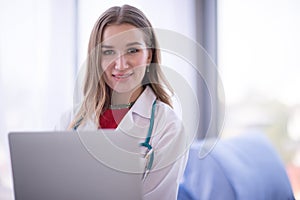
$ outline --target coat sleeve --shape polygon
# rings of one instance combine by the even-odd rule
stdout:
[[[164,200],[176,200],[177,198],[178,188],[184,172],[186,166],[188,154],[189,144],[188,138],[184,131],[183,125],[173,110],[164,107],[160,107],[155,117],[156,121],[156,126],[153,132],[151,140],[154,151],[154,161],[152,170],[148,176],[144,183],[144,199],[149,200],[159,199]]]

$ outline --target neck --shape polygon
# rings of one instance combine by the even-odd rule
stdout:
[[[136,89],[129,92],[123,93],[119,93],[115,91],[113,91],[111,98],[111,105],[128,104],[134,102],[139,97],[143,90],[143,88],[141,85],[140,87]]]

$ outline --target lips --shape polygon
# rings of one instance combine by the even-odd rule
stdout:
[[[112,74],[113,77],[117,79],[125,79],[131,76],[133,73],[127,73],[125,74]]]

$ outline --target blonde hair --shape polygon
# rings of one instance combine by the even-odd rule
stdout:
[[[145,86],[150,86],[156,95],[157,99],[167,104],[172,107],[169,93],[173,94],[173,90],[163,74],[160,66],[161,58],[159,47],[151,24],[144,14],[138,9],[132,6],[124,5],[121,7],[112,7],[105,11],[99,18],[95,24],[91,33],[88,48],[87,66],[84,79],[83,94],[84,98],[78,112],[68,128],[73,129],[79,121],[82,125],[87,119],[91,119],[95,116],[95,123],[99,125],[99,117],[109,107],[111,98],[112,91],[110,87],[106,84],[102,75],[103,73],[101,65],[101,59],[100,55],[102,38],[103,31],[107,25],[118,25],[126,23],[130,24],[140,29],[144,33],[146,45],[152,53],[152,59],[148,68],[149,72],[145,73],[142,83]]]

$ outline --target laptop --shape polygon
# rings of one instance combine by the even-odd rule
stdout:
[[[142,194],[142,183],[141,179],[143,171],[144,162],[139,151],[139,140],[119,131],[111,130],[100,130],[102,131],[80,132],[73,131],[57,132],[15,132],[9,133],[9,141],[12,167],[15,199],[18,200],[98,200],[123,199],[138,200],[143,199]]]

